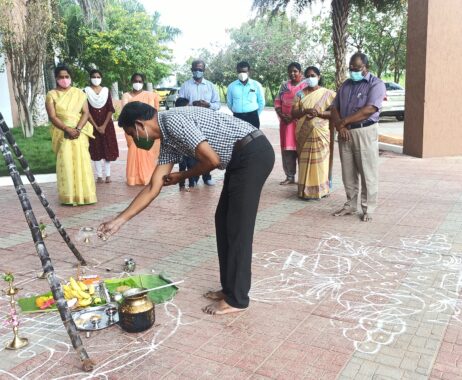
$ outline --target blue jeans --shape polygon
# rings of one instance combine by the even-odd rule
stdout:
[[[197,161],[193,158],[188,156],[184,156],[179,164],[179,170],[181,171],[185,171],[191,169],[192,169],[192,167],[196,165]],[[194,187],[197,182],[198,182],[199,178],[199,176],[195,176],[197,177],[191,177],[188,179],[189,183],[189,187]],[[185,181],[180,181],[179,184],[180,188],[185,186]]]

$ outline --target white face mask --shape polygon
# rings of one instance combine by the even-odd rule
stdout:
[[[101,83],[102,79],[100,78],[91,78],[91,83],[95,86],[99,86]]]
[[[143,83],[140,83],[136,82],[138,83],[133,83],[133,85],[132,86],[135,91],[139,91],[142,90],[143,86]]]
[[[238,79],[243,82],[245,82],[248,78],[248,73],[247,73],[242,72],[238,74]]]
[[[306,81],[308,85],[308,87],[313,88],[317,86],[319,81],[317,77],[310,77],[306,79]]]

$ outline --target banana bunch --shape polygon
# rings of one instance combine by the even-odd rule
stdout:
[[[62,286],[64,294],[65,300],[70,300],[76,298],[78,299],[77,305],[80,307],[85,307],[90,305],[93,303],[101,303],[101,299],[98,297],[93,297],[95,294],[95,289],[94,285],[87,285],[81,281],[77,281],[71,276],[68,284]]]

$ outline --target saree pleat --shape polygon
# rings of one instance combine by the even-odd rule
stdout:
[[[319,199],[329,194],[329,164],[330,144],[329,121],[318,117],[311,119],[304,116],[298,120],[296,129],[297,147],[297,152],[299,163],[298,196],[303,199]],[[322,87],[315,91],[295,100],[294,107],[304,110],[314,108],[319,112],[323,112],[327,110],[335,97],[335,93]]]

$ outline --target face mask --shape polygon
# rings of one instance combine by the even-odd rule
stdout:
[[[140,83],[136,82],[135,84],[134,82],[132,86],[135,91],[139,91],[142,90],[143,86],[143,83]]]
[[[307,78],[306,82],[308,86],[308,87],[313,88],[317,86],[319,81],[317,77],[310,77],[308,78]]]
[[[193,78],[195,79],[199,79],[203,78],[204,74],[204,72],[202,71],[196,70],[198,71],[194,71],[192,72],[193,74]]]
[[[91,83],[95,86],[99,86],[101,83],[102,79],[100,78],[91,78]]]
[[[71,84],[71,79],[69,78],[62,78],[57,80],[57,84],[62,88],[68,88]]]
[[[243,82],[245,82],[248,78],[248,73],[247,73],[242,72],[238,74],[238,79]]]
[[[134,142],[137,147],[137,148],[145,150],[150,150],[154,144],[154,140],[149,140],[145,127],[143,125],[144,130],[146,134],[146,139],[140,139],[138,132],[138,128],[135,127],[137,136],[136,141],[134,138]]]
[[[355,81],[355,82],[360,81],[365,78],[363,77],[362,72],[352,71],[350,71],[350,76],[351,80]]]

